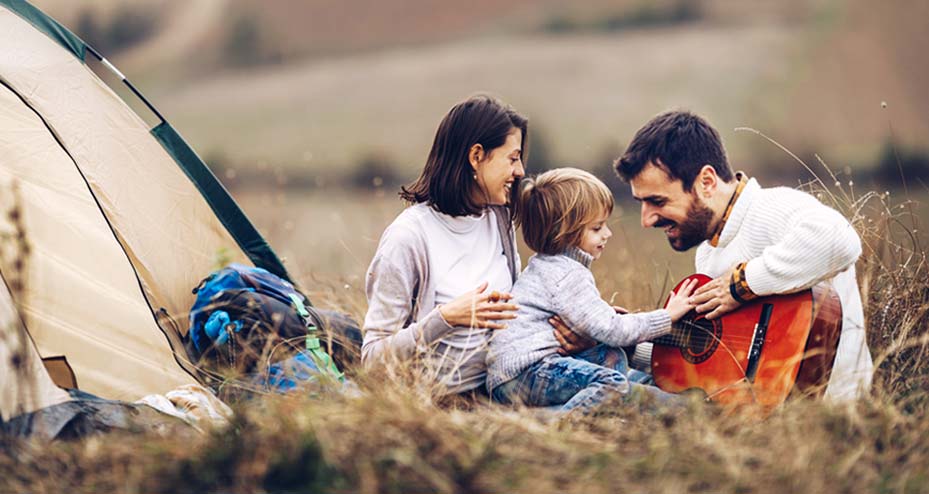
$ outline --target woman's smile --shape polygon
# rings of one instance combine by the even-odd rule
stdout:
[[[514,183],[524,175],[521,144],[522,140],[522,131],[518,129],[513,129],[502,146],[493,150],[476,167],[475,174],[479,189],[478,193],[482,196],[480,201],[487,205],[504,205],[509,203]]]

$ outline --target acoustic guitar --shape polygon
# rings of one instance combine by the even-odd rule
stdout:
[[[807,290],[791,294],[763,297],[747,302],[737,309],[714,320],[709,320],[693,311],[674,324],[671,333],[653,340],[651,367],[657,385],[663,390],[678,393],[697,388],[706,393],[708,399],[729,407],[756,404],[769,411],[782,403],[792,394],[822,396],[831,372],[842,324],[841,302],[830,284],[824,283]],[[675,291],[686,281],[696,278],[700,287],[712,279],[696,273],[681,281]]]

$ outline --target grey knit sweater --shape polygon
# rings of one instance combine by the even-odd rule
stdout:
[[[601,297],[589,268],[593,257],[575,247],[560,255],[534,255],[513,287],[514,300],[520,307],[517,318],[510,322],[505,330],[496,331],[492,337],[487,357],[487,389],[492,391],[495,387],[517,377],[527,368],[546,357],[556,353],[559,346],[548,319],[557,313],[574,332],[588,336],[599,342],[615,347],[627,346],[649,340],[671,332],[670,314],[664,309],[643,313],[620,315]]]

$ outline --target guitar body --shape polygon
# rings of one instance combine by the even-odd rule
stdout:
[[[758,298],[711,322],[693,311],[676,324],[671,333],[655,340],[652,355],[652,372],[657,385],[663,390],[677,393],[695,388],[703,390],[711,400],[727,406],[755,404],[769,410],[781,404],[792,394],[821,396],[828,381],[835,355],[842,322],[841,306],[838,297],[829,285],[820,284],[812,289],[792,294]],[[770,318],[763,338],[758,338],[755,330],[766,304],[770,306]],[[712,279],[697,273],[680,282],[675,291],[687,280],[697,278],[699,287]],[[754,364],[754,372],[750,372],[749,357],[753,343],[759,351]]]

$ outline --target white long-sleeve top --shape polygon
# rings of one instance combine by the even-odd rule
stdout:
[[[436,211],[426,204],[416,204],[404,210],[384,232],[366,276],[367,311],[363,327],[362,363],[367,366],[393,359],[410,360],[421,357],[427,364],[423,371],[431,374],[447,393],[467,391],[484,385],[486,373],[485,357],[489,333],[483,329],[451,326],[441,317],[438,305],[476,287],[482,281],[489,281],[488,289],[509,292],[517,275],[520,264],[509,210],[502,206],[491,206],[480,218],[452,218]]]
[[[737,199],[721,233],[716,247],[705,241],[697,249],[695,261],[696,271],[714,278],[726,275],[739,263],[746,262],[745,277],[749,288],[759,296],[794,292],[812,287],[820,281],[831,279],[842,305],[843,323],[836,357],[825,395],[827,399],[846,401],[867,393],[872,380],[873,364],[867,343],[862,304],[855,272],[855,263],[861,253],[860,239],[854,229],[840,213],[826,206],[809,194],[786,187],[762,189],[755,179],[750,179]]]

